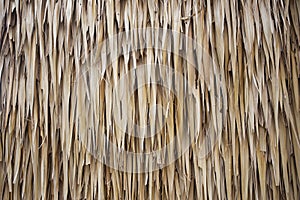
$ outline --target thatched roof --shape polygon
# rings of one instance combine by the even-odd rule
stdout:
[[[239,1],[211,0],[204,1],[150,0],[146,1],[124,0],[47,1],[43,0],[16,1],[1,0],[0,5],[0,50],[0,199],[55,199],[66,198],[79,199],[83,198],[94,199],[150,199],[154,198],[183,199],[300,199],[300,105],[300,1]]]

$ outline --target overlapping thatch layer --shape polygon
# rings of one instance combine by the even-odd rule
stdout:
[[[217,0],[198,1],[154,0],[143,1],[139,0],[77,0],[50,1],[43,0],[13,1],[0,0],[1,35],[0,40],[0,199],[55,199],[66,198],[79,199],[83,198],[94,199],[150,199],[154,198],[171,199],[300,199],[300,103],[299,99],[300,77],[300,0],[249,1]],[[175,85],[174,94],[170,88],[152,84],[145,86],[130,94],[124,88],[114,89],[121,77],[142,64],[153,64],[140,76],[135,75],[119,85],[124,86],[137,84],[157,78]],[[175,139],[175,144],[158,158],[142,159],[120,159],[125,152],[141,153],[159,150]],[[162,28],[162,36],[167,28],[185,34],[201,46],[201,50],[195,48],[194,43],[184,42],[182,38],[167,34],[166,38],[156,37],[159,32],[144,31],[145,27]],[[145,139],[134,137],[128,128],[135,123],[148,123],[149,127],[141,131],[142,136],[149,133],[155,136]],[[181,138],[187,138],[191,144],[185,153],[181,148]],[[156,44],[155,48],[135,49],[129,45]],[[163,71],[161,66],[170,66],[181,78],[173,77],[168,70]],[[108,38],[123,31],[128,34],[106,43]],[[150,107],[157,104],[164,108],[153,113],[149,111]],[[123,102],[113,100],[120,98],[121,93],[132,97]],[[114,119],[124,115],[128,117],[117,125]],[[179,157],[175,162],[166,161],[172,156]],[[113,152],[110,148],[113,143],[119,151]],[[132,34],[127,32],[135,29],[143,29]],[[192,106],[199,101],[199,110]],[[186,79],[191,89],[187,89],[186,84]],[[126,54],[126,48],[133,50]],[[110,143],[102,135],[109,137]],[[159,133],[154,132],[161,126]],[[134,42],[126,44],[129,39]]]

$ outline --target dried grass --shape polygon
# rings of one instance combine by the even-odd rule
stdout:
[[[237,1],[233,0],[201,1],[159,1],[155,0],[143,1],[126,0],[48,1],[43,0],[15,1],[1,0],[0,7],[1,37],[0,42],[0,199],[56,199],[61,198],[86,199],[147,199],[158,198],[167,199],[299,199],[300,181],[300,103],[299,99],[300,73],[300,1]],[[154,138],[141,141],[128,136],[114,126],[112,119],[113,99],[113,90],[108,83],[116,83],[119,76],[141,63],[150,63],[170,64],[193,84],[201,105],[200,121],[191,115],[187,116],[170,106],[168,122],[164,130],[167,135],[159,134]],[[92,68],[83,76],[82,65],[89,62],[91,53],[107,38],[122,31],[147,27],[169,28],[184,33],[198,42],[215,61],[221,77],[217,89],[209,84],[213,79],[213,69],[206,65],[202,52],[197,52],[194,57],[199,73],[189,70],[187,61],[175,55],[151,49],[137,51],[112,63],[113,67],[106,70],[106,49],[116,49],[123,45],[112,42],[98,53],[102,55],[98,71]],[[183,117],[189,118],[189,122],[200,125],[199,137],[180,158],[163,169],[144,173],[128,173],[111,168],[94,158],[82,143],[80,138],[89,133],[98,134],[108,133],[113,143],[133,152],[148,152],[166,145],[183,126]],[[176,105],[177,99],[155,86],[140,90],[128,107],[132,109],[136,119],[142,123],[147,123],[146,107],[148,102],[165,105]],[[208,136],[207,145],[218,142],[207,156],[200,158],[201,142]],[[188,55],[194,55],[191,51],[182,48],[180,41],[174,38],[172,49],[176,54],[182,51]],[[161,113],[157,113],[149,124],[162,123]],[[156,72],[148,70],[149,80]],[[87,138],[92,143],[98,138]],[[143,40],[140,35],[135,37],[138,41]]]

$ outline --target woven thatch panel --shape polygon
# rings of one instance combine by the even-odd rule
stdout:
[[[178,0],[105,0],[26,0],[0,0],[0,50],[0,199],[68,199],[99,199],[150,199],[154,198],[185,199],[300,199],[300,52],[300,0],[249,1],[227,0],[182,1]]]

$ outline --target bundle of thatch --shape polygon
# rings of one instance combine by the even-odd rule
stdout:
[[[185,0],[150,0],[146,1],[126,0],[77,0],[48,1],[44,0],[13,1],[1,0],[0,5],[0,21],[1,25],[0,50],[0,199],[51,199],[66,198],[79,199],[83,198],[144,199],[160,198],[181,199],[255,199],[300,199],[300,107],[299,95],[300,77],[300,0],[285,1]],[[142,64],[144,71],[137,71]],[[149,84],[153,79],[156,84]],[[195,48],[197,44],[202,48]]]

